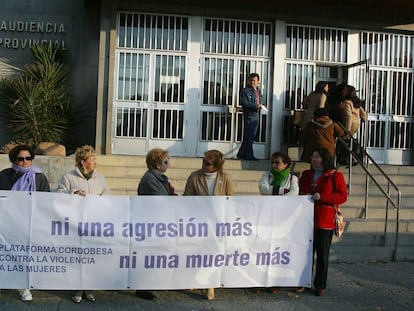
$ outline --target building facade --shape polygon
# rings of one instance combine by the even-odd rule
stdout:
[[[88,30],[70,34],[72,46],[78,47],[78,54],[84,54],[93,66],[72,57],[81,79],[86,72],[89,79],[82,85],[72,84],[77,94],[89,93],[89,102],[83,106],[96,113],[82,123],[94,137],[96,148],[104,153],[142,155],[154,147],[166,148],[174,156],[202,156],[206,149],[219,149],[229,158],[234,157],[240,145],[243,131],[242,113],[238,102],[239,90],[245,86],[247,75],[252,72],[259,72],[263,99],[268,111],[261,114],[259,129],[254,148],[256,157],[266,159],[275,150],[285,150],[295,143],[291,122],[292,109],[300,109],[304,98],[320,80],[327,80],[332,86],[345,82],[356,87],[359,97],[365,99],[369,119],[359,132],[359,138],[377,162],[391,164],[413,164],[414,32],[386,28],[408,20],[402,9],[400,15],[387,18],[388,1],[373,1],[384,10],[361,7],[359,11],[353,11],[354,7],[340,11],[333,5],[321,0],[320,7],[314,7],[305,1],[258,1],[255,5],[242,1],[235,6],[233,2],[212,2],[156,1],[149,3],[138,1],[72,1],[78,19]],[[401,0],[393,4],[408,9],[414,7],[410,2]],[[86,34],[90,34],[86,41],[79,42]]]

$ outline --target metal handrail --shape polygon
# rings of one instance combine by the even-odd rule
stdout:
[[[401,191],[384,171],[366,151],[366,149],[361,147],[360,152],[362,152],[362,161],[352,149],[354,141],[351,137],[350,146],[341,137],[336,139],[346,148],[350,155],[349,160],[350,158],[348,169],[348,191],[350,194],[352,171],[352,158],[356,160],[366,173],[365,196],[365,204],[364,209],[365,215],[365,219],[367,218],[368,202],[369,177],[373,181],[385,197],[387,199],[386,204],[386,209],[384,233],[381,240],[382,247],[386,245],[385,244],[388,226],[389,204],[391,204],[396,210],[396,227],[394,247],[392,258],[392,262],[397,260],[398,243],[399,239],[400,211],[401,203]],[[369,170],[369,165],[371,162],[375,167],[387,181],[387,190],[386,192]],[[390,186],[393,187],[397,194],[397,203],[393,199],[390,195]]]

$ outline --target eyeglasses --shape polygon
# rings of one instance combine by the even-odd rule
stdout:
[[[213,165],[212,164],[212,163],[205,159],[202,160],[202,161],[204,165],[209,166]]]
[[[28,161],[32,161],[32,157],[17,157],[17,161],[22,162],[25,160]]]

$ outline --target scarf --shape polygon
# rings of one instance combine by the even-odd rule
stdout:
[[[93,172],[95,171],[93,171],[89,173],[85,173],[83,169],[80,167],[78,167],[80,172],[81,172],[81,174],[86,178],[84,179],[88,180],[93,176]]]
[[[205,176],[206,176],[206,180],[208,191],[208,195],[214,195],[214,191],[217,178],[217,171],[210,173],[204,172]]]
[[[43,173],[42,169],[39,168],[33,165],[29,166],[31,167],[25,168],[21,167],[13,163],[11,168],[17,172],[24,174],[13,184],[11,190],[22,191],[36,191],[36,173]]]
[[[273,179],[271,183],[272,186],[280,186],[283,181],[288,177],[290,173],[290,169],[288,168],[287,168],[280,172],[272,168],[271,171],[272,176],[273,174]]]

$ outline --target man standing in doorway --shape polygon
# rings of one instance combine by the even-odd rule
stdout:
[[[238,152],[237,157],[238,159],[247,160],[258,160],[254,157],[253,150],[253,144],[255,140],[256,134],[258,129],[261,105],[261,96],[260,91],[258,87],[260,80],[258,73],[251,73],[248,77],[247,86],[241,90],[240,95],[240,104],[243,110],[244,126],[244,131],[242,144]]]

